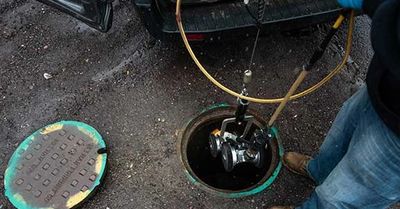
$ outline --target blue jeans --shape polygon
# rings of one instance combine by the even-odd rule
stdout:
[[[317,185],[310,198],[296,209],[319,209],[342,208],[380,209],[386,208],[400,200],[400,138],[391,131],[383,122],[377,114],[371,104],[366,87],[365,86],[344,103],[317,155],[308,163],[308,172]]]

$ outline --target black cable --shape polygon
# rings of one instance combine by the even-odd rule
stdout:
[[[259,24],[263,19],[265,10],[265,0],[258,0],[258,8],[257,12],[258,16],[258,20]]]
[[[255,21],[256,25],[257,28],[261,28],[262,22],[264,16],[265,8],[265,0],[258,0],[257,3],[258,3],[257,12],[257,17],[252,13],[248,5],[249,4],[245,4],[246,11],[248,12],[248,13],[252,18]]]

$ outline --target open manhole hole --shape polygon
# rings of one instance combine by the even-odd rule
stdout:
[[[266,152],[265,163],[264,167],[258,169],[254,164],[246,163],[237,165],[232,172],[226,172],[221,159],[212,157],[210,151],[208,140],[209,134],[214,130],[221,127],[222,121],[227,118],[233,117],[235,112],[235,107],[224,104],[221,104],[208,109],[192,120],[187,125],[180,135],[179,150],[180,156],[186,172],[192,182],[197,185],[202,189],[220,196],[230,198],[236,198],[255,194],[264,190],[274,181],[278,174],[281,167],[281,159],[283,152],[275,130],[275,136],[268,144],[268,148]],[[249,132],[252,132],[257,128],[265,126],[266,122],[252,110],[248,110],[248,114],[255,116],[255,121]],[[233,127],[228,126],[226,131],[230,131]]]
[[[24,140],[18,147],[9,161],[5,174],[4,182],[5,190],[5,195],[14,206],[19,209],[56,208],[65,209],[70,208],[74,208],[89,198],[102,182],[105,172],[107,160],[106,145],[101,136],[94,128],[84,123],[73,121],[61,121],[42,128],[38,130]]]

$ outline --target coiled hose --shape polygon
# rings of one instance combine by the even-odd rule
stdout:
[[[259,98],[247,96],[242,95],[230,89],[222,84],[212,76],[207,71],[197,58],[190,45],[183,27],[181,16],[181,0],[177,0],[176,7],[176,20],[178,27],[180,33],[185,46],[193,60],[198,67],[205,76],[216,86],[227,93],[233,96],[253,102],[258,103],[268,104],[275,103],[280,103],[284,101],[284,97],[280,98]],[[345,52],[343,57],[340,63],[327,75],[321,80],[317,83],[303,91],[296,94],[290,96],[289,100],[296,99],[307,95],[313,92],[322,86],[343,69],[346,64],[350,54],[352,43],[352,37],[354,26],[354,11],[351,11],[349,24],[348,28],[346,41]]]

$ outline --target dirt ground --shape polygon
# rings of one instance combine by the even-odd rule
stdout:
[[[260,208],[277,204],[299,204],[314,190],[310,180],[291,174],[284,168],[275,183],[263,193],[243,199],[223,199],[201,191],[186,179],[177,154],[177,132],[189,120],[206,107],[219,102],[232,102],[236,100],[212,86],[198,70],[180,43],[162,43],[153,39],[144,28],[130,1],[115,1],[114,24],[110,32],[105,34],[96,31],[70,17],[33,0],[0,0],[0,185],[0,208],[12,208],[3,195],[3,175],[9,158],[20,142],[31,133],[47,124],[62,120],[78,120],[92,125],[104,136],[109,148],[109,169],[104,184],[95,196],[84,204],[82,208],[230,208]],[[352,57],[344,71],[316,93],[290,103],[278,123],[285,150],[295,150],[309,154],[316,152],[341,105],[362,83],[372,52],[369,41],[370,22],[367,17],[358,17],[356,25]],[[253,84],[250,94],[262,97],[275,97],[283,94],[294,79],[299,68],[303,64],[326,31],[326,26],[308,28],[308,33],[300,35],[287,35],[280,33],[272,33],[262,37],[256,53]],[[204,63],[217,78],[234,89],[240,89],[242,72],[248,64],[253,38],[244,40],[211,42],[195,49]],[[303,87],[320,79],[339,61],[343,51],[345,34],[343,29],[335,38],[325,55]],[[275,105],[250,105],[267,118],[271,115]],[[43,73],[51,73],[52,79],[44,79]]]

